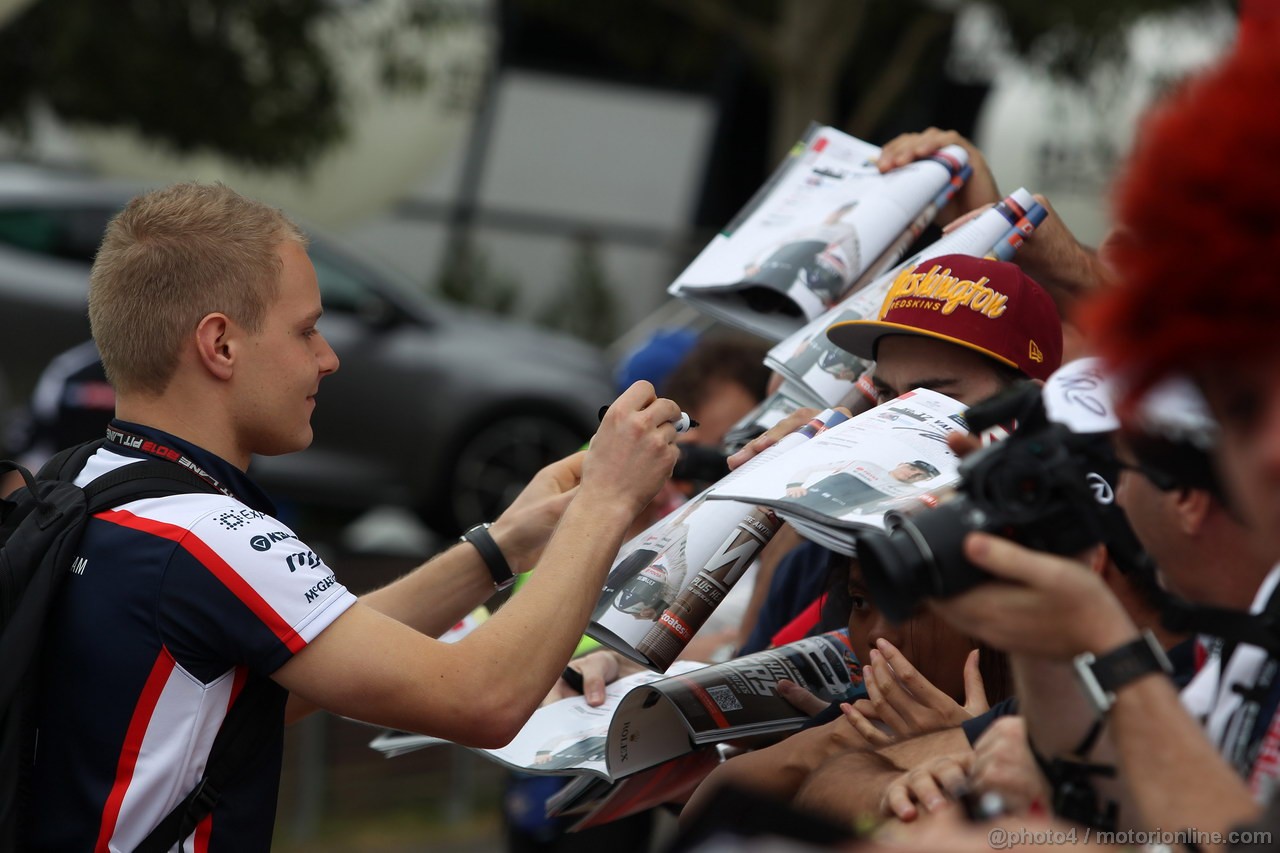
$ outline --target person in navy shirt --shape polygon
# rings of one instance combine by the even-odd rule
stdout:
[[[201,780],[213,741],[232,706],[251,692],[270,696],[257,722],[274,730],[274,743],[225,788],[215,809],[180,846],[187,851],[269,850],[278,785],[283,724],[318,708],[379,725],[428,733],[470,746],[496,747],[510,740],[556,681],[580,637],[608,568],[630,523],[666,480],[674,464],[677,406],[639,381],[613,402],[588,450],[544,469],[499,519],[390,586],[356,599],[320,556],[275,517],[271,503],[245,473],[253,454],[284,454],[308,447],[321,381],[339,368],[339,360],[317,328],[323,305],[303,234],[284,214],[219,185],[187,183],[135,198],[110,224],[90,275],[89,312],[93,336],[118,399],[108,439],[78,475],[81,484],[143,459],[160,457],[195,471],[214,491],[133,501],[92,518],[51,617],[38,712],[38,744],[25,846],[41,851],[132,850]],[[540,568],[517,597],[468,637],[450,646],[433,639],[486,599],[515,572],[529,571],[541,553]]]

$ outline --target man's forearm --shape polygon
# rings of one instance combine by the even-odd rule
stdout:
[[[428,636],[438,637],[494,594],[494,585],[486,566],[473,545],[460,543],[437,555],[404,576],[381,588],[361,596],[361,601],[368,606]]]
[[[796,733],[777,744],[734,757],[717,768],[701,783],[689,800],[682,814],[682,820],[697,814],[716,791],[724,787],[744,787],[778,799],[791,799],[809,776],[831,757],[852,750],[866,748],[866,742],[843,718],[827,724]]]
[[[1159,675],[1149,675],[1121,689],[1109,714],[1109,727],[1123,777],[1143,828],[1189,828],[1204,832],[1226,833],[1261,814],[1246,783],[1219,753],[1181,703],[1173,683]]]
[[[882,755],[871,751],[853,751],[829,759],[805,781],[795,796],[794,803],[798,808],[824,815],[845,826],[854,826],[863,816],[879,816],[882,793],[891,782],[900,776],[904,770]]]
[[[949,755],[968,751],[972,748],[962,727],[956,726],[905,739],[878,749],[879,753],[904,771],[912,769],[928,760],[944,755]]]
[[[554,684],[578,643],[602,589],[607,570],[616,556],[635,513],[621,504],[595,499],[581,493],[569,506],[529,580],[518,593],[478,630],[459,642],[467,646],[467,656],[478,662],[475,677],[491,681],[516,706],[511,711],[527,718]]]
[[[956,727],[901,741],[873,752],[865,751],[846,752],[827,761],[802,785],[795,798],[795,804],[802,808],[824,814],[842,823],[851,824],[866,815],[880,816],[882,798],[888,786],[905,772],[927,761],[942,756],[966,752],[972,749],[962,728]]]
[[[1022,655],[1010,655],[1010,664],[1020,713],[1026,721],[1028,738],[1039,754],[1048,758],[1068,755],[1084,741],[1096,719],[1096,713],[1085,697],[1077,681],[1071,664]]]
[[[1225,761],[1183,707],[1171,680],[1155,673],[1121,689],[1108,715],[1103,735],[1085,759],[1094,764],[1117,765],[1119,781],[1094,778],[1094,785],[1101,798],[1119,800],[1123,805],[1119,824],[1125,828],[1179,827],[1225,832],[1257,813],[1245,782]],[[1070,756],[1079,747],[1093,725],[1097,714],[1084,695],[1069,664],[1015,657],[1012,663],[1022,713],[1027,722],[1029,741],[1046,758]]]

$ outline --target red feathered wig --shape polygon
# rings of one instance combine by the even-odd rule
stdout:
[[[1166,374],[1214,362],[1232,362],[1280,349],[1280,31],[1272,20],[1252,29],[1244,24],[1236,50],[1217,68],[1185,85],[1148,119],[1115,197],[1118,233],[1107,249],[1121,284],[1086,314],[1103,352],[1132,379],[1135,394]]]

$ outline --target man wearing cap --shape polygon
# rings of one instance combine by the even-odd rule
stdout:
[[[832,342],[859,357],[877,362],[873,380],[880,403],[913,389],[928,388],[972,405],[1022,377],[1043,381],[1061,364],[1062,326],[1056,306],[1048,293],[1013,264],[961,255],[946,255],[927,260],[903,271],[892,284],[877,319],[836,322],[827,333]]]
[[[826,333],[834,344],[862,359],[876,359],[872,379],[879,404],[909,391],[924,387],[947,395],[966,405],[973,405],[1024,379],[1045,380],[1061,364],[1062,326],[1055,304],[1047,292],[1012,263],[949,254],[929,259],[903,271],[893,283],[877,319],[836,322]],[[769,603],[813,598],[791,594],[792,588],[811,582],[816,575],[813,563],[824,564],[825,556],[808,547],[793,559],[789,556],[778,565],[758,621],[745,646],[760,649],[797,614],[771,608]],[[784,422],[746,445],[731,461],[736,467],[774,443],[794,426]]]
[[[877,319],[836,322],[827,333],[832,342],[862,359],[875,359],[873,381],[881,404],[912,390],[926,387],[971,406],[1024,379],[1044,381],[1061,365],[1062,327],[1055,303],[1041,287],[1012,263],[955,255],[933,257],[903,271],[892,284]],[[772,765],[768,756],[753,767],[753,753],[736,759],[714,773],[708,791],[718,784],[733,783],[736,773],[753,784],[767,778],[775,794],[784,795],[803,779],[803,771],[817,766],[818,756],[849,747],[845,720],[840,719],[812,732],[811,743],[832,728],[830,741],[797,757],[780,751],[782,766]],[[791,629],[790,616],[769,611],[769,603],[798,600],[789,590],[814,576],[813,566],[785,558],[774,577],[764,609],[748,643],[758,643],[759,634]],[[768,447],[790,429],[783,423],[747,445],[733,461],[737,466]],[[813,547],[805,547],[807,563],[815,562]]]

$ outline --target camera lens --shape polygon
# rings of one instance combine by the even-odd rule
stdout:
[[[908,619],[924,599],[947,597],[963,591],[982,581],[984,574],[961,557],[961,544],[965,535],[972,530],[974,513],[966,500],[961,499],[914,516],[908,516],[892,512],[886,515],[886,532],[867,531],[858,535],[856,541],[857,556],[874,605],[891,621],[899,623]]]

